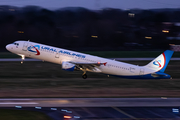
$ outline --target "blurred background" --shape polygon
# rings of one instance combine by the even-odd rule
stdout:
[[[151,61],[135,61],[134,57],[145,58],[154,58],[167,49],[172,49],[176,51],[180,51],[180,0],[91,0],[0,0],[0,58],[14,58],[20,57],[9,52],[5,48],[6,45],[18,40],[28,40],[35,42],[58,47],[83,52],[107,58],[132,58],[132,61],[122,61],[138,65],[145,65]],[[89,78],[85,80],[81,78],[82,71],[78,71],[70,72],[62,70],[60,65],[41,61],[26,61],[22,64],[16,60],[8,61],[1,59],[0,70],[0,99],[0,105],[0,119],[7,120],[27,120],[41,120],[45,120],[50,117],[54,120],[61,120],[60,118],[67,120],[63,115],[69,117],[80,118],[88,120],[95,118],[109,119],[116,120],[122,118],[125,120],[138,118],[142,120],[144,118],[157,118],[162,119],[180,118],[179,107],[175,108],[146,108],[119,108],[115,106],[107,108],[87,108],[83,107],[79,108],[46,108],[41,109],[42,105],[37,107],[32,104],[31,108],[20,109],[26,105],[19,106],[23,103],[20,103],[14,108],[22,111],[6,110],[1,108],[2,105],[17,104],[15,99],[3,99],[7,98],[73,98],[107,98],[120,98],[124,97],[139,98],[159,98],[163,100],[172,97],[180,97],[180,60],[180,52],[176,52],[173,56],[178,60],[171,60],[167,68],[166,73],[171,75],[174,79],[170,80],[133,80],[120,78],[93,73],[87,73]],[[38,110],[48,115],[43,117],[41,114],[32,112]],[[62,110],[67,112],[71,109],[71,114],[63,113]],[[67,100],[62,100],[62,104],[66,104]],[[139,104],[147,105],[142,100]],[[57,100],[58,104],[61,105],[61,100]],[[178,99],[173,102],[168,103],[177,103]],[[151,101],[147,100],[149,105]],[[45,100],[50,101],[54,104],[52,100]]]
[[[180,1],[176,0],[169,1],[165,0],[159,0],[158,2],[154,0],[126,0],[128,1],[116,0],[111,1],[109,0],[53,0],[52,1],[46,0],[33,0],[29,1],[23,0],[2,0],[0,3],[0,51],[6,51],[4,46],[17,40],[28,40],[41,43],[63,48],[80,51],[86,51],[97,50],[95,51],[110,50],[161,50],[168,49],[170,44],[176,45],[180,44]]]
[[[174,0],[170,1],[166,0],[161,0],[157,1],[153,0],[128,0],[124,1],[120,0],[51,0],[1,0],[0,3],[0,58],[15,58],[20,57],[7,51],[5,48],[6,45],[17,40],[29,40],[35,42],[58,47],[87,53],[107,58],[127,58],[131,57],[132,61],[122,61],[138,65],[146,65],[151,61],[133,61],[133,59],[137,57],[142,58],[154,58],[170,47],[174,46],[178,49],[173,49],[180,52],[180,0]],[[179,72],[180,66],[180,61],[171,61],[165,73],[172,75],[174,81],[165,80],[161,81],[148,80],[144,81],[140,80],[129,80],[125,79],[117,80],[119,78],[113,77],[109,78],[105,75],[93,73],[88,73],[88,80],[84,81],[81,77],[82,71],[67,72],[62,70],[60,65],[41,61],[31,62],[26,61],[22,66],[19,61],[1,61],[0,68],[0,77],[1,97],[70,97],[107,97],[138,96],[179,96],[180,87],[179,80],[180,76]],[[107,91],[107,88],[111,88],[108,93],[97,92],[98,90],[103,91]],[[172,57],[180,57],[179,52],[176,52]],[[78,89],[82,94],[76,94]],[[24,94],[18,91],[23,89]],[[59,94],[59,89],[62,93],[57,95],[57,90]],[[176,93],[172,90],[177,90]]]

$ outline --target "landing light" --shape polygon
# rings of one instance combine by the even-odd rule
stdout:
[[[78,116],[74,116],[74,118],[81,118]]]
[[[69,119],[73,117],[70,116],[64,116],[64,118]]]
[[[51,108],[51,110],[57,110],[57,108]]]
[[[41,107],[34,107],[37,109],[41,109]]]
[[[25,55],[21,55],[22,60],[21,63],[22,65],[23,63],[24,58],[25,60]]]
[[[14,106],[17,108],[22,108],[22,106]]]
[[[179,109],[174,108],[173,107],[172,112],[177,113],[179,113]]]
[[[21,56],[22,58],[23,61],[25,58],[25,56],[24,55]]]
[[[167,99],[167,97],[161,97],[161,99]]]

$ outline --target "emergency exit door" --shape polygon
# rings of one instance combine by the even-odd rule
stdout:
[[[142,67],[140,70],[140,74],[139,72],[140,75],[144,75],[144,69]]]

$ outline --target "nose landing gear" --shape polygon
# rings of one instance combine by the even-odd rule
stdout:
[[[21,55],[22,59],[21,63],[22,65],[25,58],[25,56],[23,55]]]

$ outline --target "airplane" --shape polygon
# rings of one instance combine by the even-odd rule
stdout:
[[[33,42],[27,41],[15,41],[15,42],[6,46],[6,49],[11,52],[21,56],[23,61],[26,57],[28,57],[42,60],[43,61],[47,61],[52,63],[61,64],[63,70],[70,71],[79,70],[83,71],[82,78],[86,79],[87,77],[86,71],[92,72],[101,73],[108,75],[131,79],[169,79],[172,77],[164,72],[174,52],[175,51],[167,50],[161,54],[156,58],[146,65],[144,66],[139,66],[122,62],[104,58],[87,54],[82,53],[69,50],[50,46]]]

